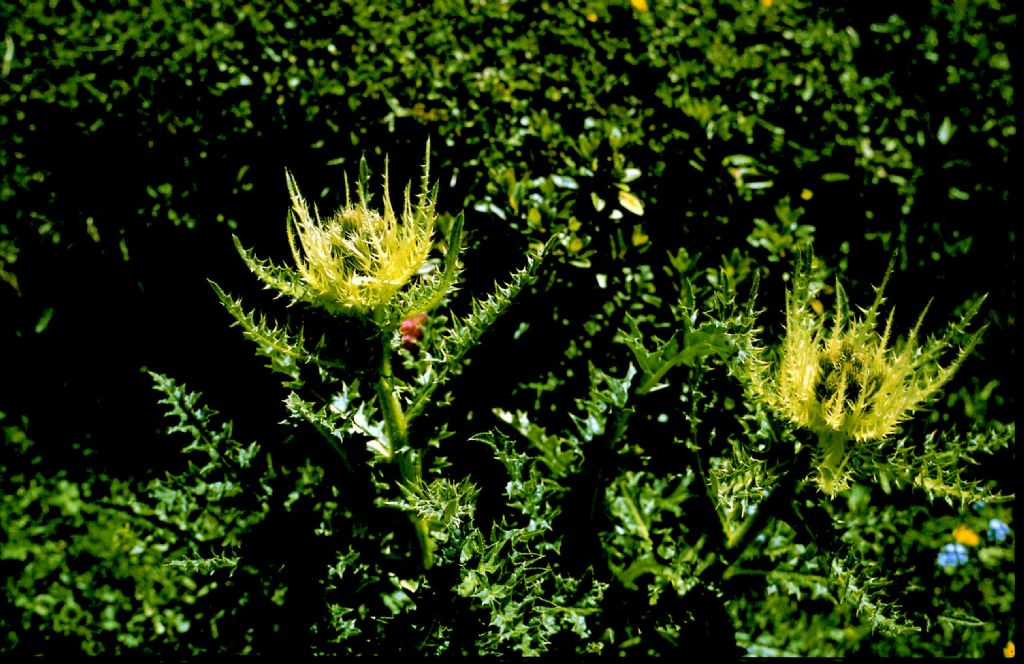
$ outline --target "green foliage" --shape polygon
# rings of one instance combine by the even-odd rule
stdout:
[[[1014,351],[1014,227],[977,221],[1009,218],[1015,129],[1010,52],[1018,19],[1009,4],[985,0],[829,8],[800,0],[345,3],[313,8],[295,1],[203,4],[0,2],[0,306],[4,307],[3,418],[4,650],[13,654],[562,655],[997,656],[1014,640]],[[792,349],[797,317],[812,334],[811,374],[833,367],[832,386],[807,392],[837,413],[877,414],[866,367],[910,366],[889,396],[927,372],[927,399],[883,400],[900,412],[869,441],[826,436],[786,410],[776,371]],[[138,389],[139,365],[146,365],[168,419],[161,435]],[[399,184],[422,176],[420,192],[393,211],[389,179]],[[848,324],[836,358],[825,348],[835,309]],[[872,288],[892,255],[885,326],[876,326],[883,293]],[[258,356],[245,355],[225,323],[238,327]],[[932,297],[929,318],[902,319]],[[358,166],[354,200],[341,172]],[[384,171],[383,189],[370,185],[369,170]],[[876,363],[848,360],[874,347]]]
[[[176,419],[176,423],[167,429],[168,434],[184,434],[190,438],[189,444],[182,448],[182,453],[198,455],[199,462],[190,461],[188,473],[155,480],[150,487],[150,492],[156,502],[151,513],[162,521],[173,524],[199,542],[218,541],[227,547],[237,546],[241,535],[263,520],[268,510],[267,500],[272,492],[270,487],[273,471],[268,458],[265,466],[259,462],[260,447],[256,442],[245,445],[234,439],[230,422],[218,426],[214,421],[216,412],[200,404],[200,394],[190,392],[167,377],[153,373],[156,388],[165,396],[159,403],[167,405],[169,417]]]
[[[528,656],[549,652],[553,636],[571,632],[576,643],[593,643],[594,618],[600,613],[600,604],[607,586],[589,573],[583,576],[562,572],[560,537],[553,527],[560,511],[559,499],[564,491],[556,480],[560,474],[551,454],[539,456],[517,452],[514,443],[502,434],[480,434],[477,439],[487,444],[505,468],[509,480],[505,488],[505,498],[510,512],[491,527],[489,539],[479,532],[463,546],[458,559],[461,581],[457,589],[460,596],[473,598],[476,611],[490,616],[487,629],[476,639],[476,653],[490,655],[513,652]]]
[[[4,652],[21,653],[58,650],[71,654],[101,655],[148,651],[187,651],[188,636],[196,619],[194,605],[211,589],[194,572],[168,565],[168,557],[181,549],[181,540],[174,530],[138,511],[140,497],[129,482],[99,474],[81,482],[69,478],[67,472],[43,473],[38,466],[41,451],[29,436],[26,418],[19,421],[4,420],[4,461],[0,466],[3,483],[3,502],[0,513],[4,538],[0,553],[6,572],[4,590],[8,606],[0,620],[5,634]]]

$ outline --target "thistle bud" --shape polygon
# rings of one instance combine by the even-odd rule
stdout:
[[[425,313],[420,313],[403,320],[399,327],[403,347],[407,349],[412,349],[423,336],[423,325],[428,317]]]

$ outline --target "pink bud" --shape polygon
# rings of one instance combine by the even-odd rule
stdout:
[[[412,316],[402,321],[399,327],[399,331],[402,336],[402,343],[405,348],[409,349],[415,346],[416,342],[422,338],[423,334],[422,326],[425,322],[427,318],[426,313],[420,313]]]

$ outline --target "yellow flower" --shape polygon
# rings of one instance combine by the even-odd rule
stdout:
[[[429,141],[420,192],[414,202],[407,185],[400,218],[393,207],[388,188],[388,173],[385,167],[382,211],[371,209],[367,193],[369,176],[365,161],[361,161],[355,201],[351,198],[347,178],[345,182],[346,203],[342,208],[324,220],[315,207],[311,210],[292,175],[285,173],[292,204],[287,225],[288,240],[297,269],[278,266],[258,258],[234,237],[235,246],[250,270],[270,288],[294,302],[302,302],[325,309],[331,313],[363,316],[373,321],[380,329],[389,330],[411,315],[430,311],[455,289],[460,269],[461,232],[464,220],[462,213],[452,219],[445,243],[444,260],[436,266],[428,262],[436,216],[435,207],[437,187],[428,187],[429,163]]]
[[[956,542],[972,547],[980,545],[980,537],[977,532],[966,526],[961,524],[953,530],[953,536]]]
[[[424,189],[413,207],[408,186],[400,222],[393,208],[388,189],[388,175],[385,169],[382,213],[369,208],[364,181],[358,181],[356,188],[356,202],[352,202],[346,177],[346,204],[326,220],[321,219],[315,207],[311,212],[292,175],[287,172],[287,181],[293,207],[288,226],[289,244],[300,275],[312,293],[314,301],[331,311],[363,314],[380,312],[416,274],[426,261],[432,245],[432,236],[435,219],[435,193],[426,189],[428,165],[424,167]]]
[[[641,12],[646,12],[649,8],[648,4],[646,0],[629,0],[634,9]]]
[[[1003,651],[1004,658],[1015,658],[1015,647],[1013,642],[1010,640],[1004,648]]]
[[[829,324],[816,314],[809,276],[810,261],[804,257],[794,271],[793,286],[786,296],[786,331],[777,368],[754,361],[755,392],[777,413],[790,422],[818,434],[817,465],[819,488],[833,496],[849,486],[848,464],[858,444],[883,439],[897,432],[899,425],[933,397],[952,376],[978,342],[983,329],[971,335],[954,360],[943,367],[937,361],[953,343],[953,337],[960,336],[985,299],[977,300],[957,325],[952,326],[944,337],[920,344],[918,337],[927,306],[903,341],[894,342],[892,336],[893,314],[891,310],[880,335],[877,331],[879,311],[883,301],[883,291],[894,266],[891,262],[872,305],[859,317],[850,314],[841,284],[836,285],[836,310]]]

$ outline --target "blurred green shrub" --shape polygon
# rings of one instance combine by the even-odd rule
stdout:
[[[44,475],[35,467],[43,450],[29,437],[27,422],[0,415],[4,430],[0,519],[4,535],[0,555],[5,572],[5,606],[0,622],[4,635],[4,652],[12,653],[118,654],[136,652],[184,652],[195,611],[194,604],[210,589],[202,579],[197,581],[178,568],[167,565],[168,557],[182,545],[173,531],[138,514],[138,497],[130,483],[97,473],[79,481],[70,479],[65,471]]]

